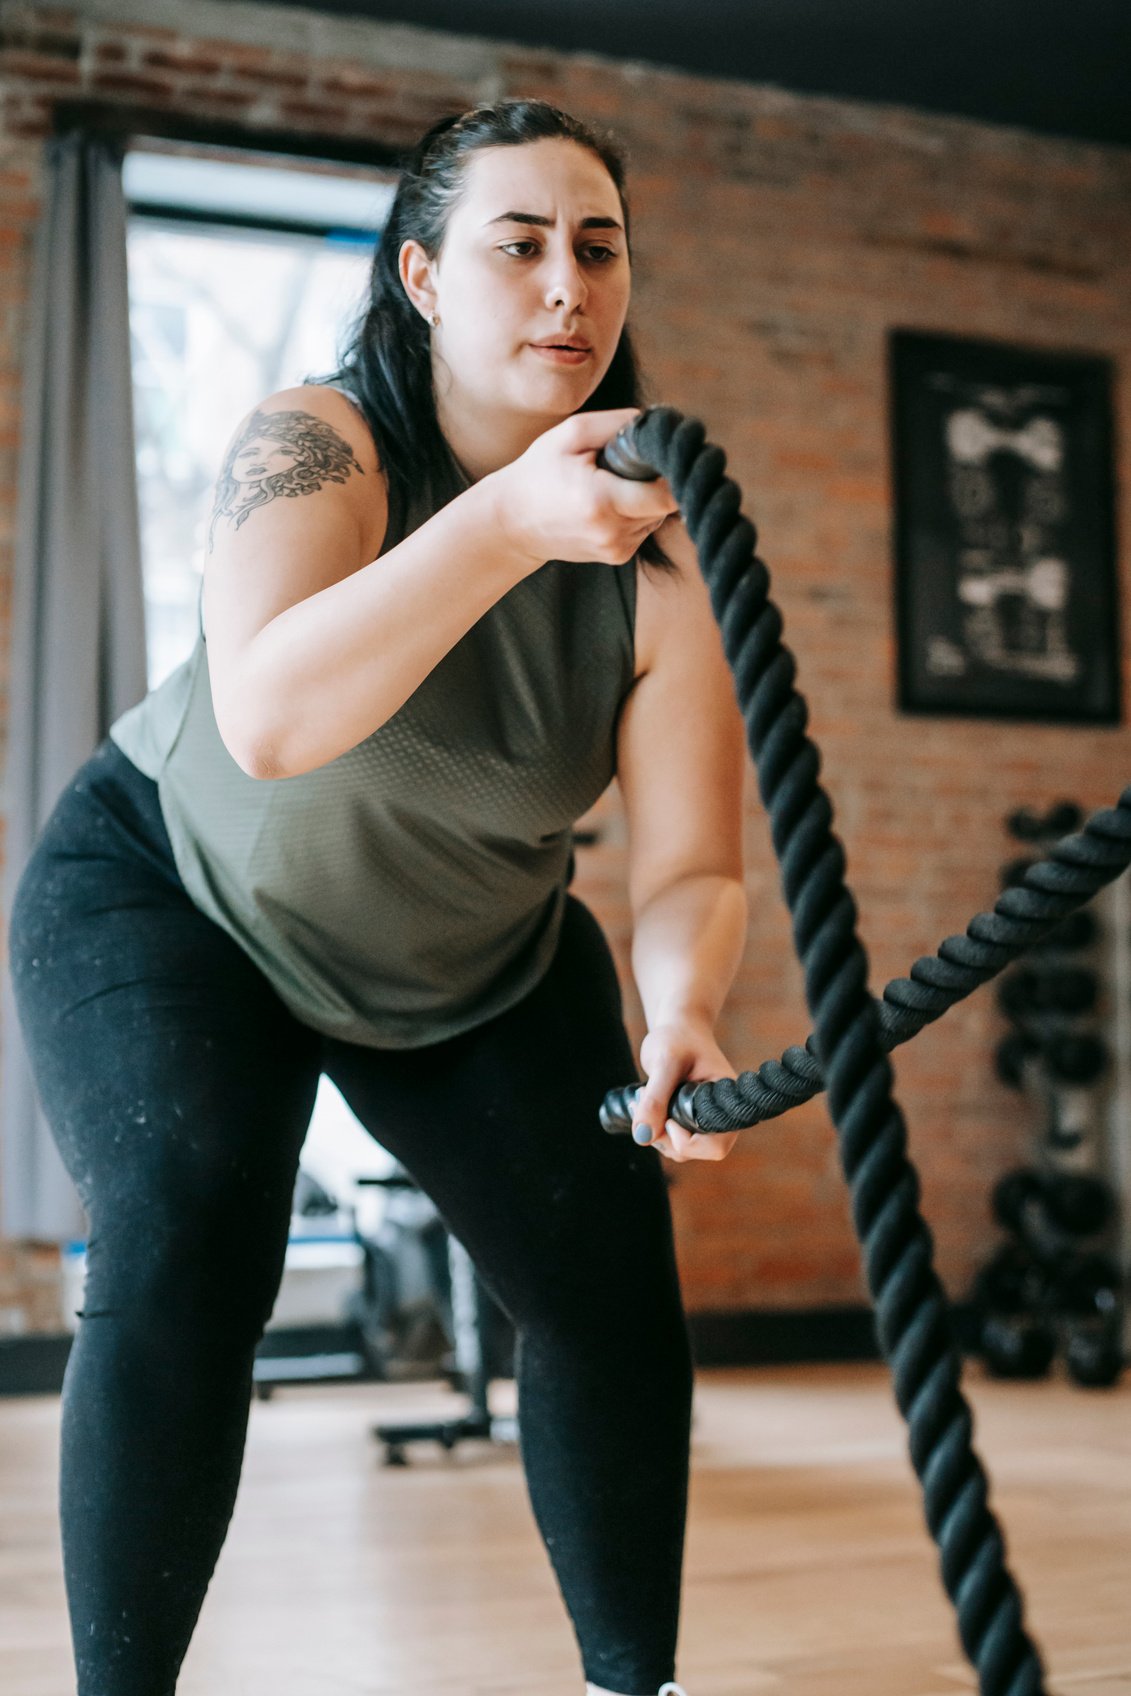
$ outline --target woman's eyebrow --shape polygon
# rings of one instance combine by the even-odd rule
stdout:
[[[554,227],[555,220],[536,214],[519,211],[507,211],[490,220],[484,227],[504,221],[513,221],[537,226]],[[623,231],[621,224],[616,220],[610,217],[593,216],[580,220],[580,228],[605,228]]]

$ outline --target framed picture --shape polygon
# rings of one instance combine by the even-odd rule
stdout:
[[[1101,357],[896,329],[889,331],[899,705],[906,712],[1113,724],[1121,721],[1119,612],[1116,568],[1111,361]]]

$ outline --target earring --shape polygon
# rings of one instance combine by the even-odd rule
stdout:
[[[430,323],[433,328],[438,327],[440,322],[438,315],[434,311],[430,317]]]

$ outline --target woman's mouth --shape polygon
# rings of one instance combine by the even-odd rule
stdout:
[[[566,365],[581,365],[591,356],[591,349],[580,349],[557,346],[544,346],[530,344],[534,352],[551,363]]]

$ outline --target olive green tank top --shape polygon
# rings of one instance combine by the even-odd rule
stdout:
[[[570,873],[573,823],[596,802],[615,774],[615,731],[620,708],[634,678],[635,558],[623,565],[551,560],[502,596],[435,666],[396,714],[359,744],[314,771],[263,781],[246,775],[227,750],[214,718],[202,617],[192,653],[162,684],[112,724],[109,736],[155,782],[176,865],[190,898],[243,946],[296,1017],[325,1034],[373,1047],[413,1048],[444,1039],[500,1013],[526,995],[548,968],[556,947]],[[431,516],[432,502],[417,496],[399,519],[391,514],[382,554]]]

